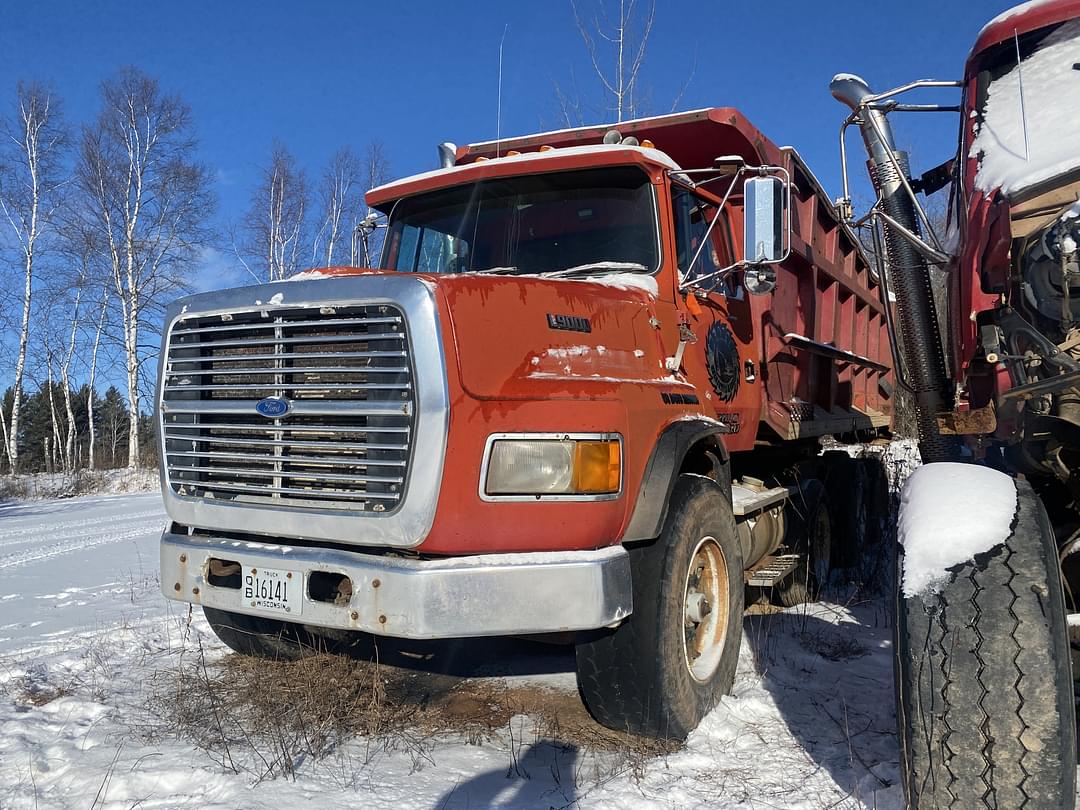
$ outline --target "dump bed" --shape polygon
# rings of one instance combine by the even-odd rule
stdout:
[[[877,281],[853,232],[838,220],[831,200],[797,153],[790,147],[777,147],[735,109],[714,108],[600,126],[579,128],[458,147],[455,162],[463,165],[517,151],[525,154],[543,149],[602,144],[605,134],[616,126],[623,139],[632,136],[662,152],[684,170],[712,167],[717,156],[738,155],[750,165],[779,165],[788,172],[792,185],[792,214],[791,255],[777,270],[777,285],[774,293],[726,303],[729,315],[746,308],[754,324],[753,339],[762,384],[757,440],[789,440],[889,426],[892,410],[892,355]],[[729,221],[733,233],[742,233],[742,195],[734,194]],[[691,178],[700,185],[711,175],[694,173]],[[702,188],[724,187],[722,180]],[[736,255],[741,240],[734,239]]]

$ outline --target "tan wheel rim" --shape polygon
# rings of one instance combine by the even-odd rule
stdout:
[[[700,540],[694,550],[685,580],[683,606],[683,650],[685,663],[692,677],[699,682],[706,682],[714,675],[722,659],[728,624],[729,580],[726,557],[715,538],[708,536]]]

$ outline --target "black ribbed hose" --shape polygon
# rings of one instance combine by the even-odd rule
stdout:
[[[937,415],[951,410],[950,396],[951,385],[948,377],[928,265],[924,257],[902,236],[886,224],[883,228],[890,286],[895,295],[902,346],[901,350],[908,382],[915,393],[920,454],[925,463],[953,460],[959,457],[961,444],[956,436],[942,436],[937,423]],[[869,157],[868,166],[871,179],[881,199],[881,210],[895,222],[915,234],[921,233],[914,202],[904,186],[903,179],[910,179],[906,155],[895,148],[891,130],[884,112],[875,108],[872,91],[860,77],[840,73],[833,80],[829,88],[834,96],[854,110]]]
[[[960,448],[958,437],[941,435],[937,422],[937,414],[952,410],[949,400],[950,388],[929,268],[925,260],[906,239],[885,224],[883,228],[890,284],[900,316],[897,320],[902,340],[901,349],[906,368],[908,381],[915,395],[920,454],[925,463],[957,459]],[[881,207],[885,214],[915,234],[920,234],[920,227],[913,202],[903,187],[899,186],[890,193],[878,189],[882,194]],[[870,164],[872,181],[878,186],[878,168]],[[895,153],[900,158],[899,163],[907,174],[907,167],[902,153]],[[895,168],[889,165],[887,171],[895,175]]]

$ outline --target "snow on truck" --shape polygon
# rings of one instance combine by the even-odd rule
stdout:
[[[917,81],[877,94],[859,77],[840,73],[831,83],[832,94],[852,110],[841,128],[841,150],[849,126],[861,131],[877,201],[856,220],[846,191],[838,207],[849,226],[869,225],[888,270],[879,268],[883,292],[895,297],[896,382],[915,396],[923,465],[909,480],[902,498],[899,531],[902,545],[895,652],[902,776],[911,807],[1061,808],[1074,806],[1076,778],[1073,657],[1080,641],[1080,364],[1080,1],[1039,0],[1018,6],[989,22],[978,35],[960,81]],[[959,143],[950,160],[913,178],[907,155],[896,147],[889,116],[904,111],[960,113]],[[948,187],[949,215],[945,228],[928,217],[919,195]],[[941,87],[959,89],[959,103],[924,103],[905,94],[939,92]],[[934,266],[947,280],[942,290],[932,281]]]
[[[593,716],[609,727],[682,739],[732,686],[740,644],[746,585],[769,590],[786,605],[812,598],[830,565],[852,557],[858,461],[820,455],[822,436],[869,439],[888,430],[894,390],[886,310],[860,245],[795,150],[775,146],[734,109],[710,109],[596,127],[441,149],[442,168],[373,189],[367,202],[388,217],[377,268],[337,267],[304,273],[289,282],[196,295],[177,302],[166,315],[157,398],[163,491],[170,522],[161,541],[162,586],[167,597],[201,605],[219,638],[238,652],[261,656],[293,656],[304,646],[369,634],[415,639],[552,634],[574,639],[580,690]]]

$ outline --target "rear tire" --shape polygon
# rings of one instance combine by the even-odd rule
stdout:
[[[831,509],[830,514],[832,531],[831,562],[833,568],[849,568],[856,564],[860,557],[862,542],[868,522],[866,467],[843,451],[826,451],[822,456],[822,476]]]
[[[791,514],[792,550],[801,555],[800,564],[792,574],[775,588],[776,598],[782,606],[790,608],[818,600],[821,591],[828,579],[831,562],[831,521],[828,497],[822,484],[815,480],[806,483],[801,490],[801,497],[797,496],[793,499]]]
[[[897,576],[896,678],[902,773],[909,807],[1004,808],[1061,808],[1073,805],[1076,773],[1076,750],[1073,691],[1062,587],[1054,536],[1042,504],[1026,482],[1017,482],[1018,510],[1014,531],[1004,543],[951,570],[949,582],[936,593],[904,598]]]
[[[743,611],[743,563],[730,501],[715,482],[702,476],[682,475],[675,485],[661,537],[648,545],[629,548],[633,586],[633,614],[616,629],[578,644],[576,651],[578,685],[587,707],[597,721],[610,728],[656,738],[684,739],[732,687],[741,643]]]
[[[314,651],[315,646],[311,637],[301,626],[291,623],[267,618],[247,615],[205,606],[203,610],[208,622],[220,640],[235,652],[248,656],[267,659],[292,661]]]

